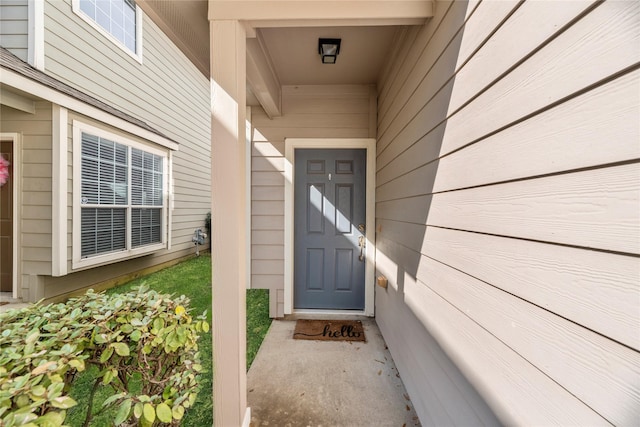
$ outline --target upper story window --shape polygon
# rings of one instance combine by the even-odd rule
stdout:
[[[141,55],[141,29],[142,23],[141,16],[141,12],[137,7],[134,0],[72,0],[73,11],[110,38],[122,48],[140,61]]]

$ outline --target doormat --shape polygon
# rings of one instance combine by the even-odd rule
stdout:
[[[366,342],[364,330],[361,321],[337,320],[297,320],[293,336],[293,339],[330,341],[359,341]]]

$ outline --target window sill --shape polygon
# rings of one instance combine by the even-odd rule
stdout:
[[[162,243],[134,249],[108,253],[106,254],[72,260],[72,270],[77,271],[116,263],[132,259],[167,249],[166,243]]]

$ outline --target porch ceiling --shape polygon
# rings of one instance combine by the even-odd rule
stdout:
[[[245,22],[248,38],[257,38],[264,57],[263,66],[258,68],[260,74],[265,74],[263,84],[248,82],[247,105],[263,105],[268,112],[274,108],[265,104],[265,98],[271,96],[272,105],[278,104],[274,95],[268,93],[267,86],[272,82],[281,85],[312,85],[375,84],[387,57],[395,34],[402,26],[422,24],[433,14],[433,0],[374,0],[336,1],[296,0],[279,1],[259,0],[136,0],[138,4],[202,72],[205,76],[209,76],[209,29],[208,14],[216,19],[233,19]],[[317,51],[317,45],[319,37],[342,38],[342,46],[336,64],[322,64]]]

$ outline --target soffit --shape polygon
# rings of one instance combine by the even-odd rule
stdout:
[[[351,27],[264,28],[259,30],[266,49],[274,67],[281,85],[319,85],[354,84],[375,84],[380,70],[388,54],[397,26],[358,26]],[[335,64],[322,64],[318,50],[318,38],[338,38],[342,40],[339,54]]]
[[[205,76],[209,77],[209,19],[235,19],[245,22],[248,37],[259,37],[264,51],[268,57],[276,78],[281,85],[307,85],[370,84],[375,83],[388,55],[396,31],[401,26],[423,24],[433,13],[434,2],[429,0],[364,0],[346,1],[288,0],[282,1],[260,0],[136,0],[140,6],[202,72]],[[317,44],[320,37],[342,38],[341,51],[336,64],[322,64],[317,51]],[[256,99],[248,90],[248,105],[255,105]]]

